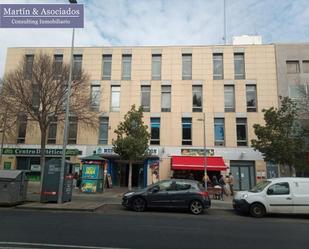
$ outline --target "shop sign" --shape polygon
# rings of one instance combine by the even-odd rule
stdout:
[[[30,155],[28,156],[35,155],[40,155],[41,151],[41,149],[19,148],[4,148],[3,151],[3,155]],[[62,154],[62,149],[45,149],[45,155],[50,156],[61,156]],[[66,149],[66,155],[69,156],[74,156],[82,154],[80,153],[82,152],[77,149]]]
[[[96,149],[96,153],[99,154],[116,155],[117,155],[113,150],[113,148],[111,147],[97,147]],[[159,149],[157,148],[152,147],[148,149],[148,151],[149,155],[156,156],[160,155],[159,154]]]
[[[193,149],[189,148],[187,149],[181,149],[181,155],[192,156],[204,156],[204,149]],[[206,149],[206,156],[214,156],[214,149]]]
[[[31,4],[0,4],[0,28],[84,28],[84,6],[81,4]]]

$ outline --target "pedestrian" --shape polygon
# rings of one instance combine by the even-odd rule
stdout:
[[[222,202],[223,200],[223,194],[225,193],[224,188],[225,190],[225,180],[223,176],[224,175],[220,175],[219,182],[219,184],[221,188],[221,197],[220,195]]]
[[[206,181],[207,187],[209,185],[210,181],[209,177],[207,174],[203,176],[203,185],[205,188],[205,183]]]
[[[233,187],[234,183],[234,178],[231,172],[229,174],[229,182],[231,194],[232,197],[234,195],[234,191]]]
[[[217,175],[213,175],[212,180],[213,186],[219,185],[218,180],[216,176]]]

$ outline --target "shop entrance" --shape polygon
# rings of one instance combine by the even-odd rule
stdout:
[[[230,166],[231,172],[234,178],[234,190],[240,190],[240,191],[244,190],[248,190],[252,188],[255,184],[256,183],[255,178],[255,162],[253,161],[230,161]]]
[[[116,161],[113,166],[112,168],[113,180],[113,184],[114,186],[123,187],[128,187],[129,166],[129,164],[121,162]],[[144,166],[142,163],[132,164],[132,187],[139,188],[145,187],[144,186]]]

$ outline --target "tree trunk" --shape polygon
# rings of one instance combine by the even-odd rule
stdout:
[[[129,164],[129,169],[128,184],[128,189],[131,190],[132,190],[132,162],[130,159]]]
[[[42,189],[44,177],[45,165],[45,155],[46,141],[46,137],[47,129],[42,126],[40,127],[41,131],[41,145],[40,158],[41,172],[40,189],[40,193],[42,193]]]

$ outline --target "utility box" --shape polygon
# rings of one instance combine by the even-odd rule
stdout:
[[[43,179],[41,197],[40,201],[44,203],[49,202],[58,202],[59,188],[60,175],[61,165],[61,158],[55,158],[46,162]],[[72,197],[73,179],[73,164],[68,161],[66,161],[64,169],[63,193],[62,198],[62,202],[66,202],[71,201]]]
[[[14,205],[19,204],[25,201],[26,201],[27,191],[27,186],[28,182],[27,179],[26,174],[24,171],[18,170],[0,170],[0,205]]]

